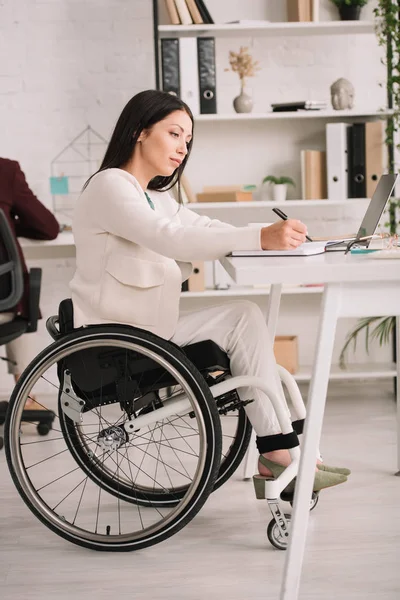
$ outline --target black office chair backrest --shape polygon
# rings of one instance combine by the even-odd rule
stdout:
[[[4,312],[13,309],[18,303],[22,297],[24,288],[22,267],[17,245],[12,231],[5,215],[2,209],[0,209],[0,312]]]

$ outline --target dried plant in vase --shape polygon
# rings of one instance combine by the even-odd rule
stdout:
[[[229,58],[230,68],[225,69],[226,72],[230,70],[238,74],[240,79],[241,89],[240,95],[234,99],[233,104],[236,112],[241,113],[246,113],[251,112],[253,105],[252,98],[245,93],[245,87],[247,78],[255,76],[256,71],[260,70],[259,62],[254,60],[248,51],[248,47],[240,47],[240,51],[236,53],[232,51],[229,52]]]

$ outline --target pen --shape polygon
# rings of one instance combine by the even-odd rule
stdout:
[[[281,219],[286,220],[288,219],[288,217],[284,212],[277,208],[273,208],[272,211],[280,217]],[[306,239],[311,242],[314,241],[307,235],[306,234]]]

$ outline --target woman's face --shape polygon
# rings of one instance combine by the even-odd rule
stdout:
[[[192,121],[188,114],[183,110],[177,110],[170,114],[166,118],[152,126],[150,130],[144,130],[139,137],[139,147],[137,147],[140,153],[141,159],[148,169],[151,177],[158,176],[170,177],[183,161],[187,153],[187,145],[190,141],[192,137]]]

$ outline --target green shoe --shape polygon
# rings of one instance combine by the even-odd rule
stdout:
[[[328,472],[340,474],[347,476],[351,474],[351,472],[348,468],[333,467],[323,464],[317,464],[317,466],[318,470]]]
[[[313,491],[316,492],[326,488],[335,486],[345,482],[347,478],[344,474],[334,473],[324,470],[318,470],[315,475],[314,482]],[[259,459],[262,465],[269,469],[275,479],[279,477],[285,469],[286,467],[269,460],[260,455]],[[265,499],[265,481],[271,478],[260,475],[255,475],[253,478],[253,482],[257,499]],[[295,483],[295,479],[282,491],[286,494],[290,494],[294,492]]]

